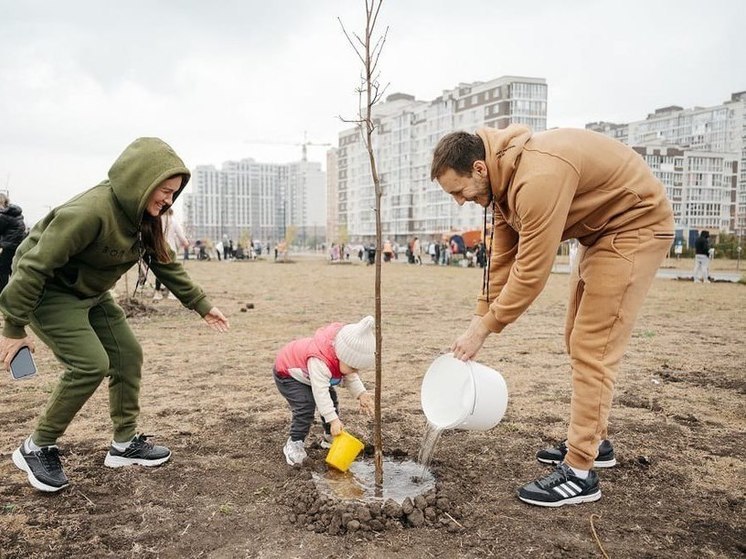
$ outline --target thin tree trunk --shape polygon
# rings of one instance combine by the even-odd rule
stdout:
[[[383,91],[379,89],[376,73],[377,63],[386,38],[387,31],[372,45],[372,39],[378,15],[383,0],[365,0],[366,12],[366,27],[364,39],[354,33],[355,42],[342,25],[344,33],[364,67],[363,86],[358,90],[361,95],[365,92],[365,115],[361,105],[357,125],[365,128],[365,138],[376,197],[375,214],[376,232],[375,277],[376,367],[375,377],[376,383],[375,394],[374,447],[375,481],[377,492],[382,491],[383,481],[383,465],[381,407],[382,379],[382,341],[381,296],[382,229],[381,216],[381,208],[382,188],[377,170],[372,137],[375,127],[372,118],[372,107],[382,97]],[[362,50],[358,50],[358,43]]]
[[[381,205],[382,192],[373,149],[372,132],[373,134],[372,112],[373,98],[372,71],[370,41],[373,29],[370,6],[367,10],[366,41],[366,89],[367,101],[366,105],[367,145],[373,182],[374,183],[376,204],[375,209],[376,237],[375,270],[375,309],[376,331],[376,373],[374,435],[374,442],[375,484],[379,489],[383,484],[383,462],[381,416],[382,360],[381,288],[382,238]]]

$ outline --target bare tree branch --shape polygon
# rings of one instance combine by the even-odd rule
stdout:
[[[341,21],[342,20],[338,17],[339,22],[343,32],[349,43],[362,64],[365,65],[365,61],[362,56],[358,51],[357,48],[350,37]]]
[[[381,52],[386,41],[389,28],[387,27],[383,34],[377,40],[376,44],[372,50],[372,53],[376,55],[376,60]]]
[[[354,124],[361,124],[365,122],[363,119],[347,119],[343,117],[339,114],[338,117],[342,122]]]
[[[366,44],[365,41],[362,40],[358,34],[354,34],[354,36],[360,44],[360,46],[364,49],[366,48]]]
[[[376,23],[382,4],[383,0],[380,0],[375,10],[370,27],[371,32],[375,27]],[[371,2],[368,6],[367,13],[370,13],[373,6],[375,4],[375,0],[371,0]]]

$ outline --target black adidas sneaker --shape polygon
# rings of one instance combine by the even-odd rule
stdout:
[[[146,440],[150,435],[138,435],[133,439],[125,450],[119,451],[115,447],[111,446],[106,456],[104,463],[107,467],[116,468],[131,465],[140,465],[149,467],[161,465],[170,459],[171,452],[168,448],[161,446],[156,446]]]
[[[27,473],[29,483],[38,490],[46,492],[56,492],[68,486],[69,482],[63,470],[59,455],[59,450],[57,446],[42,447],[37,451],[27,451],[25,443],[13,452],[12,459],[15,465],[21,470]]]
[[[568,451],[567,445],[567,441],[563,441],[555,447],[541,450],[536,455],[537,460],[542,463],[556,465],[563,461]],[[603,439],[599,446],[598,454],[594,462],[594,467],[599,468],[608,468],[616,465],[616,461],[614,451],[612,444],[608,439]]]
[[[574,474],[571,468],[564,463],[560,463],[551,474],[525,485],[518,490],[519,499],[530,504],[547,507],[558,507],[568,504],[576,504],[597,501],[602,497],[598,481],[598,477],[594,471],[590,471],[587,479],[581,479]]]

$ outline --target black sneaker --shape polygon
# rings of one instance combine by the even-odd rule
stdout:
[[[25,442],[12,453],[12,460],[17,467],[28,474],[28,481],[36,489],[47,492],[56,492],[68,486],[69,482],[63,470],[59,455],[59,450],[57,446],[42,447],[39,451],[26,451]]]
[[[564,463],[560,463],[551,474],[525,485],[518,490],[519,499],[530,504],[547,507],[558,507],[568,504],[577,504],[585,502],[591,502],[599,500],[601,496],[597,475],[594,471],[590,471],[587,479],[581,479],[574,474],[571,468]]]
[[[171,455],[171,451],[167,448],[162,446],[156,446],[146,440],[151,435],[139,435],[131,441],[129,445],[124,451],[120,451],[111,446],[106,456],[104,463],[106,467],[116,468],[131,465],[140,465],[150,467],[160,465],[168,461]]]
[[[537,452],[536,457],[538,461],[542,463],[556,465],[563,461],[568,451],[566,441],[564,441],[553,448],[544,449]],[[608,439],[603,439],[600,444],[597,457],[594,462],[594,467],[599,468],[608,468],[616,465],[614,450],[612,444]]]

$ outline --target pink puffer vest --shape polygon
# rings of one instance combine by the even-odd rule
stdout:
[[[333,323],[317,330],[312,337],[295,340],[287,344],[278,352],[274,367],[279,377],[284,378],[290,377],[289,369],[301,369],[304,375],[308,378],[308,359],[314,357],[319,359],[326,364],[332,374],[331,385],[339,384],[343,377],[339,367],[339,363],[333,343],[338,332],[343,327],[345,323]]]

